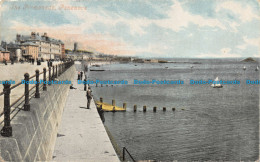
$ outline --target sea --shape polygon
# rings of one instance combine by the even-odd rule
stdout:
[[[259,155],[259,84],[246,84],[247,80],[254,81],[259,80],[259,71],[255,70],[259,63],[252,62],[241,62],[241,59],[168,59],[169,63],[122,63],[103,65],[99,67],[90,67],[90,69],[97,69],[106,71],[90,71],[88,74],[88,80],[96,80],[127,81],[128,84],[117,84],[111,85],[90,84],[95,100],[99,100],[101,96],[104,102],[111,103],[114,98],[116,105],[122,107],[124,102],[128,105],[126,112],[105,112],[105,123],[120,149],[126,147],[135,160],[147,160],[170,161],[174,160],[183,161],[254,161],[258,159]],[[222,84],[223,88],[213,88],[211,83],[199,84],[191,84],[191,79],[198,82],[213,80],[217,78],[223,81],[229,81],[237,84]],[[154,80],[159,81],[183,81],[183,84],[134,84],[134,80],[143,81],[150,81]],[[137,105],[137,112],[133,111],[133,105]],[[147,111],[143,112],[143,105],[147,105]],[[152,112],[155,106],[157,107],[157,112]],[[126,155],[127,160],[131,161],[128,155]],[[166,111],[163,111],[163,107],[166,107]]]

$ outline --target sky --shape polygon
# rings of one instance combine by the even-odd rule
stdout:
[[[0,40],[8,41],[14,41],[17,33],[21,34],[28,35],[33,31],[42,34],[45,32],[51,37],[62,40],[65,44],[65,48],[72,49],[74,42],[78,42],[79,48],[101,53],[125,56],[183,58],[222,58],[245,57],[260,57],[260,8],[258,0],[82,0],[64,1],[60,0],[52,1],[30,1],[26,0],[6,1],[2,2],[0,10]]]

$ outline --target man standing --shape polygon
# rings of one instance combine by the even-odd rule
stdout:
[[[89,86],[88,85],[87,96],[87,109],[90,109],[90,104],[92,97],[91,92],[92,92]]]

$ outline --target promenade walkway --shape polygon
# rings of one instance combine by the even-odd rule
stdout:
[[[58,131],[58,136],[54,150],[53,157],[53,161],[74,161],[103,162],[119,162],[119,158],[117,156],[98,113],[93,100],[91,102],[90,109],[86,109],[87,105],[86,93],[82,84],[77,84],[77,74],[75,71],[75,76],[72,82],[73,86],[78,89],[70,89],[64,110],[62,118],[61,124]],[[75,65],[79,67],[81,65]]]

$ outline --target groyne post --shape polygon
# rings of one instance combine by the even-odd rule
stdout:
[[[112,106],[115,106],[115,100],[112,100]]]
[[[24,110],[26,111],[30,111],[29,96],[29,84],[25,84],[25,93],[24,91],[25,99]],[[25,78],[24,78],[27,83],[29,82],[29,75],[30,74],[26,73],[24,75]]]
[[[104,98],[100,97],[100,102],[103,103],[103,99]]]
[[[37,81],[36,87],[35,98],[40,98],[39,87],[39,70],[38,69],[34,72],[36,72],[36,83]]]
[[[153,112],[156,112],[157,107],[153,107]]]
[[[137,105],[134,105],[134,112],[138,111],[137,110]]]
[[[163,107],[163,111],[166,111],[166,107]]]
[[[12,86],[8,83],[3,85],[4,87],[4,126],[2,130],[1,131],[1,135],[5,137],[11,137],[12,135],[12,128],[10,122],[11,122],[10,119],[10,93],[11,91],[10,86]]]
[[[47,88],[45,83],[46,81],[46,68],[43,68],[43,81],[44,79],[43,87],[43,91],[47,91]]]
[[[126,109],[126,103],[123,103],[123,108]]]
[[[175,108],[172,108],[172,111],[175,111]]]
[[[143,112],[146,112],[146,106],[143,106]]]

